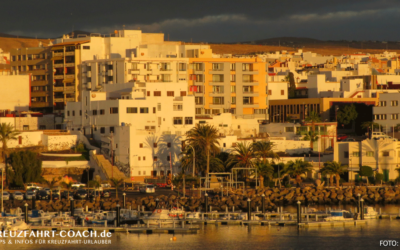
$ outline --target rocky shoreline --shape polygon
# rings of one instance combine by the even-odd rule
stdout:
[[[242,190],[232,191],[225,192],[223,198],[218,190],[208,192],[208,205],[212,206],[212,210],[223,212],[228,208],[231,212],[233,207],[237,210],[247,211],[248,207],[246,199],[251,198],[251,210],[256,211],[257,207],[261,211],[262,203],[262,194],[265,194],[265,206],[268,211],[275,211],[279,206],[294,205],[297,201],[301,201],[303,205],[328,205],[349,204],[356,205],[358,200],[358,193],[366,204],[400,204],[400,188],[396,187],[363,187],[333,188],[314,188],[310,187],[300,188],[263,188],[255,190],[254,189],[243,192]],[[156,208],[156,199],[158,198],[160,206],[178,205],[188,211],[198,211],[201,207],[201,211],[205,211],[205,198],[187,197],[179,197],[176,195],[161,195],[157,196],[152,196],[133,198],[126,198],[126,208],[130,208],[136,211],[140,206],[140,210],[151,211]],[[106,198],[94,202],[83,200],[75,200],[75,208],[84,208],[88,207],[89,211],[98,210],[103,210],[107,211],[114,210],[117,205],[123,206],[123,198]],[[70,211],[70,202],[64,199],[59,201],[36,201],[36,209],[50,212],[65,211]],[[32,209],[32,201],[4,201],[4,208],[6,212],[10,212],[10,209],[18,207],[24,210],[24,204],[28,203],[28,209]]]

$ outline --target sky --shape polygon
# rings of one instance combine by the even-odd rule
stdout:
[[[165,33],[167,38],[169,33],[170,40],[178,41],[209,42],[236,42],[251,41],[279,37],[306,37],[323,40],[359,40],[400,41],[400,34],[397,27],[400,22],[400,0],[394,0],[280,0],[196,0],[128,0],[42,0],[38,1],[26,0],[2,1],[2,15],[0,15],[0,33],[45,38],[51,38],[58,37],[69,32],[73,29],[105,34],[109,34],[118,29],[137,29],[151,33]]]

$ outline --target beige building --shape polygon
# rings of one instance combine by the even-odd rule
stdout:
[[[2,74],[4,75],[0,74],[0,116],[4,116],[11,113],[15,111],[20,112],[24,111],[28,111],[31,104],[30,95],[30,85],[31,83],[30,78],[30,74],[24,75],[10,75],[7,71]]]

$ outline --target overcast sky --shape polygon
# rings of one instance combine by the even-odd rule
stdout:
[[[25,0],[17,1],[2,1],[0,20],[0,32],[12,34],[46,38],[59,36],[74,29],[106,34],[125,25],[125,29],[141,29],[145,32],[162,32],[170,35],[170,40],[220,42],[236,42],[288,36],[295,37],[307,37],[324,40],[381,40],[400,41],[400,35],[398,25],[400,21],[400,0],[289,0],[195,0],[91,0],[41,0],[37,1]]]

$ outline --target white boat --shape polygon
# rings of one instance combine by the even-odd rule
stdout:
[[[51,219],[51,226],[72,226],[73,224],[73,220],[75,220],[66,214],[63,214],[63,215],[55,217]]]
[[[373,207],[367,206],[365,207],[364,208],[364,219],[376,218],[378,215],[378,213]]]
[[[43,220],[50,220],[56,215],[53,213],[46,213],[42,210],[37,211],[33,210],[31,215],[29,215],[29,219],[28,217],[29,222],[41,222]]]
[[[239,220],[248,220],[248,214],[243,212],[239,214],[237,218]],[[261,220],[261,218],[255,215],[250,216],[253,217],[250,219],[255,220]]]
[[[311,207],[310,207],[308,208],[307,209],[307,213],[310,213],[314,214],[319,213],[325,213],[325,211],[320,211],[315,208]]]
[[[184,215],[184,211],[180,209],[174,208],[170,209],[172,210],[164,209],[155,209],[151,215],[143,217],[142,219],[146,224],[147,222],[151,225],[168,224],[172,224],[174,220],[176,220],[183,219]]]
[[[349,221],[354,220],[353,216],[349,211],[345,210],[333,210],[331,211],[330,212],[330,216],[329,216],[325,218],[324,217],[324,221]]]
[[[12,224],[7,227],[8,230],[11,231],[22,231],[29,230],[30,226],[26,223],[24,221],[20,220],[21,221],[14,221],[16,222]]]
[[[187,213],[186,216],[187,219],[200,219],[200,212],[194,212],[190,213]]]

